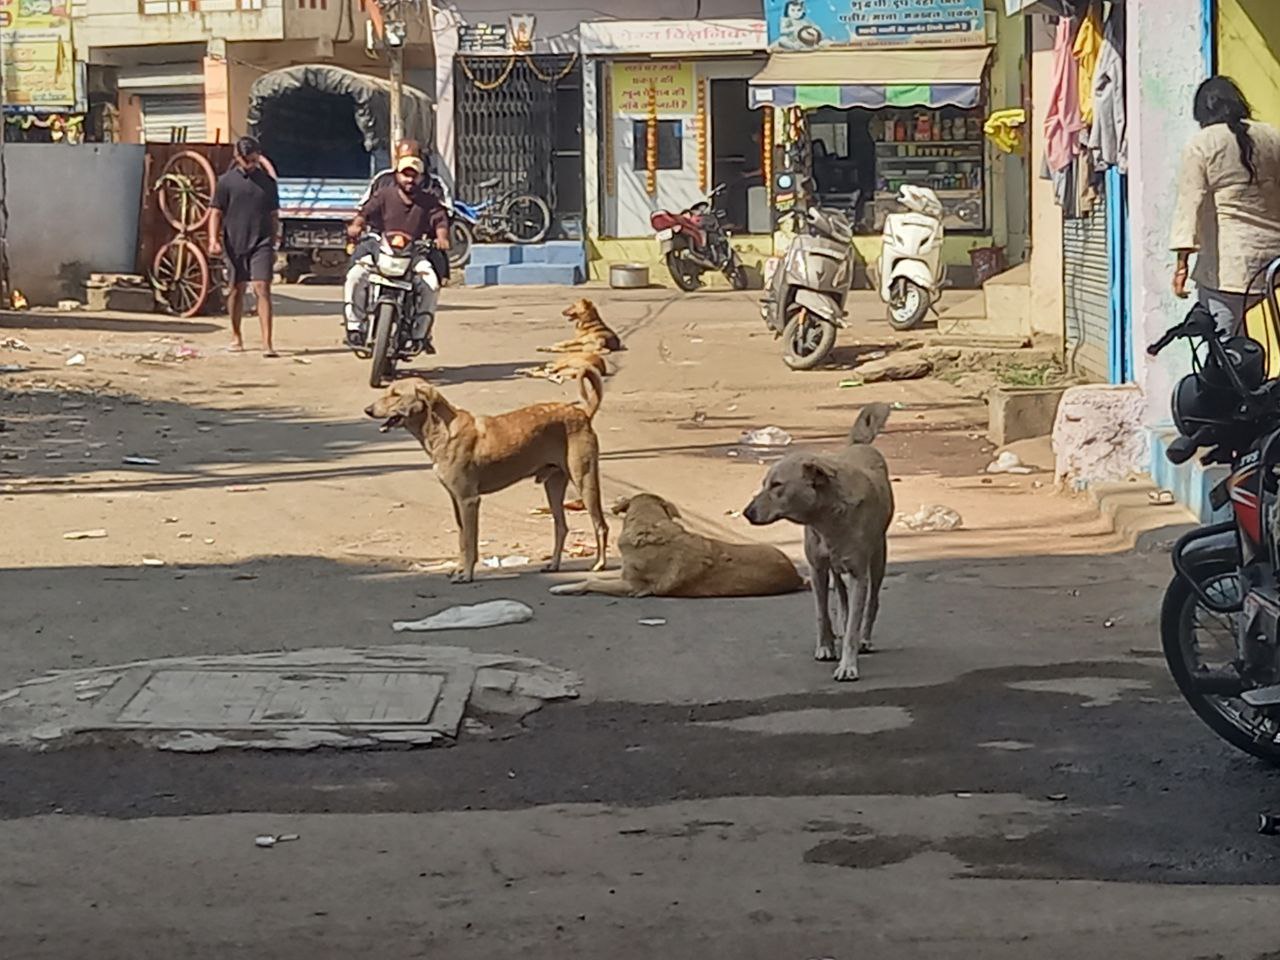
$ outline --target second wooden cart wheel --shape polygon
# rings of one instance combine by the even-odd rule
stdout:
[[[175,154],[166,162],[156,183],[160,210],[170,225],[180,232],[196,230],[208,221],[216,180],[212,166],[206,158],[196,151],[186,150]]]
[[[157,252],[152,265],[151,282],[171,313],[184,318],[193,316],[200,312],[209,296],[211,279],[209,262],[205,253],[192,241],[179,236],[168,243]]]

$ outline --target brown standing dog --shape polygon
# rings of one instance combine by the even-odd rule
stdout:
[[[451,498],[460,538],[460,569],[453,574],[453,582],[471,582],[478,559],[480,497],[504,489],[523,479],[532,478],[544,485],[555,528],[553,556],[545,570],[558,571],[568,528],[563,504],[569,481],[577,488],[595,527],[597,554],[594,570],[604,570],[608,531],[601,503],[598,469],[599,443],[591,423],[603,397],[603,381],[594,368],[586,367],[579,382],[582,404],[546,402],[495,416],[476,416],[449,403],[436,388],[418,378],[399,381],[365,410],[368,416],[381,420],[383,433],[401,425],[418,440],[433,462],[434,471]]]
[[[575,321],[576,336],[553,346],[537,348],[542,352],[570,353],[575,352],[605,354],[623,349],[620,338],[602,319],[596,306],[591,300],[583,298],[576,301],[563,311],[562,315]]]
[[[622,555],[622,579],[596,578],[550,588],[553,595],[597,593],[626,597],[733,597],[778,595],[803,589],[804,581],[786,555],[771,545],[727,543],[691,533],[676,521],[681,515],[675,506],[659,496],[643,493],[619,502],[612,511],[625,516],[624,530],[617,541]]]
[[[743,512],[747,520],[756,526],[785,520],[804,525],[804,550],[808,561],[817,617],[816,660],[824,661],[837,659],[829,596],[830,586],[836,589],[845,622],[841,626],[842,647],[833,679],[844,681],[858,680],[857,652],[869,650],[879,607],[879,595],[886,569],[888,531],[894,513],[894,495],[884,456],[871,445],[885,424],[891,409],[881,402],[862,408],[851,430],[848,446],[836,454],[796,452],[770,467],[761,490]]]

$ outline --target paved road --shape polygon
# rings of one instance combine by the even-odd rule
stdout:
[[[935,384],[885,396],[905,404],[900,431],[884,439],[904,501],[960,503],[968,531],[917,538],[896,533],[876,656],[864,660],[864,682],[838,687],[812,659],[808,599],[691,602],[549,598],[541,574],[456,588],[408,567],[438,535],[415,519],[439,509],[436,491],[410,471],[413,452],[358,431],[355,387],[331,384],[341,362],[309,345],[308,363],[240,371],[225,357],[198,367],[100,366],[139,401],[106,400],[78,381],[62,399],[22,395],[16,425],[22,449],[0,509],[20,536],[3,549],[0,674],[19,681],[45,670],[195,653],[393,643],[389,620],[453,603],[512,596],[536,608],[533,623],[448,638],[478,650],[519,653],[581,673],[584,695],[441,750],[177,755],[100,744],[40,754],[0,750],[0,957],[338,957],[727,957],[1275,957],[1276,841],[1253,833],[1255,814],[1279,804],[1277,775],[1218,744],[1179,701],[1159,660],[1153,621],[1169,562],[1157,534],[1146,551],[1117,553],[1065,502],[1023,480],[983,486],[976,474],[990,454],[973,438],[972,407]],[[616,448],[664,452],[610,461],[607,483],[676,487],[702,527],[727,527],[761,467],[726,463],[734,432],[765,417],[819,437],[836,434],[852,405],[826,373],[804,386],[762,367],[680,365],[679,350],[730,342],[712,316],[641,304],[632,353],[610,387]],[[140,479],[105,462],[79,470],[41,456],[42,444],[100,433],[131,449],[164,441],[165,465]],[[546,535],[520,526],[538,491],[513,492],[489,513],[496,550]],[[475,345],[466,362],[514,366],[546,324]],[[460,382],[450,388],[474,406],[503,404],[530,385],[504,380]],[[697,398],[729,421],[688,448],[688,410]],[[502,322],[502,306],[457,295],[472,329]],[[108,540],[76,545],[60,540],[63,529],[111,526]],[[224,489],[249,470],[265,488],[259,499]],[[329,335],[300,299],[293,331]],[[298,841],[258,850],[254,835],[297,832]],[[140,567],[141,552],[174,550],[165,569]],[[357,531],[373,523],[375,535],[351,550]],[[64,426],[78,415],[89,420],[83,435]],[[724,381],[759,376],[755,391]]]

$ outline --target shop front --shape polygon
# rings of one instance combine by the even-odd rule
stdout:
[[[685,210],[721,186],[717,206],[748,266],[756,266],[771,252],[771,225],[764,174],[766,134],[760,114],[749,108],[749,81],[764,63],[765,32],[762,20],[725,20],[717,21],[599,21],[581,25],[582,51],[595,94],[587,99],[584,129],[595,132],[595,144],[588,146],[588,191],[591,276],[603,279],[611,262],[648,263],[653,282],[667,282],[649,219],[656,210]]]
[[[846,0],[842,3],[806,3],[799,0],[767,0],[766,11],[771,52],[766,66],[750,80],[750,105],[773,115],[783,164],[806,187],[801,200],[846,212],[855,225],[856,243],[864,259],[877,257],[885,217],[898,208],[896,197],[904,184],[933,188],[942,203],[948,240],[943,254],[956,278],[964,279],[972,250],[1006,242],[1008,208],[1002,167],[995,163],[983,132],[985,117],[1010,94],[992,68],[997,22],[988,19],[982,0],[915,1],[892,13],[873,0]]]

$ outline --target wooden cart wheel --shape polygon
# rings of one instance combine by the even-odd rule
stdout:
[[[212,166],[204,156],[194,151],[186,150],[173,155],[164,166],[156,185],[160,210],[170,225],[180,232],[194,231],[204,225],[209,217],[216,179]]]
[[[193,242],[183,237],[179,237],[172,240],[157,252],[152,267],[151,282],[173,315],[185,318],[196,315],[203,307],[209,295],[211,278],[209,262],[205,253]]]

